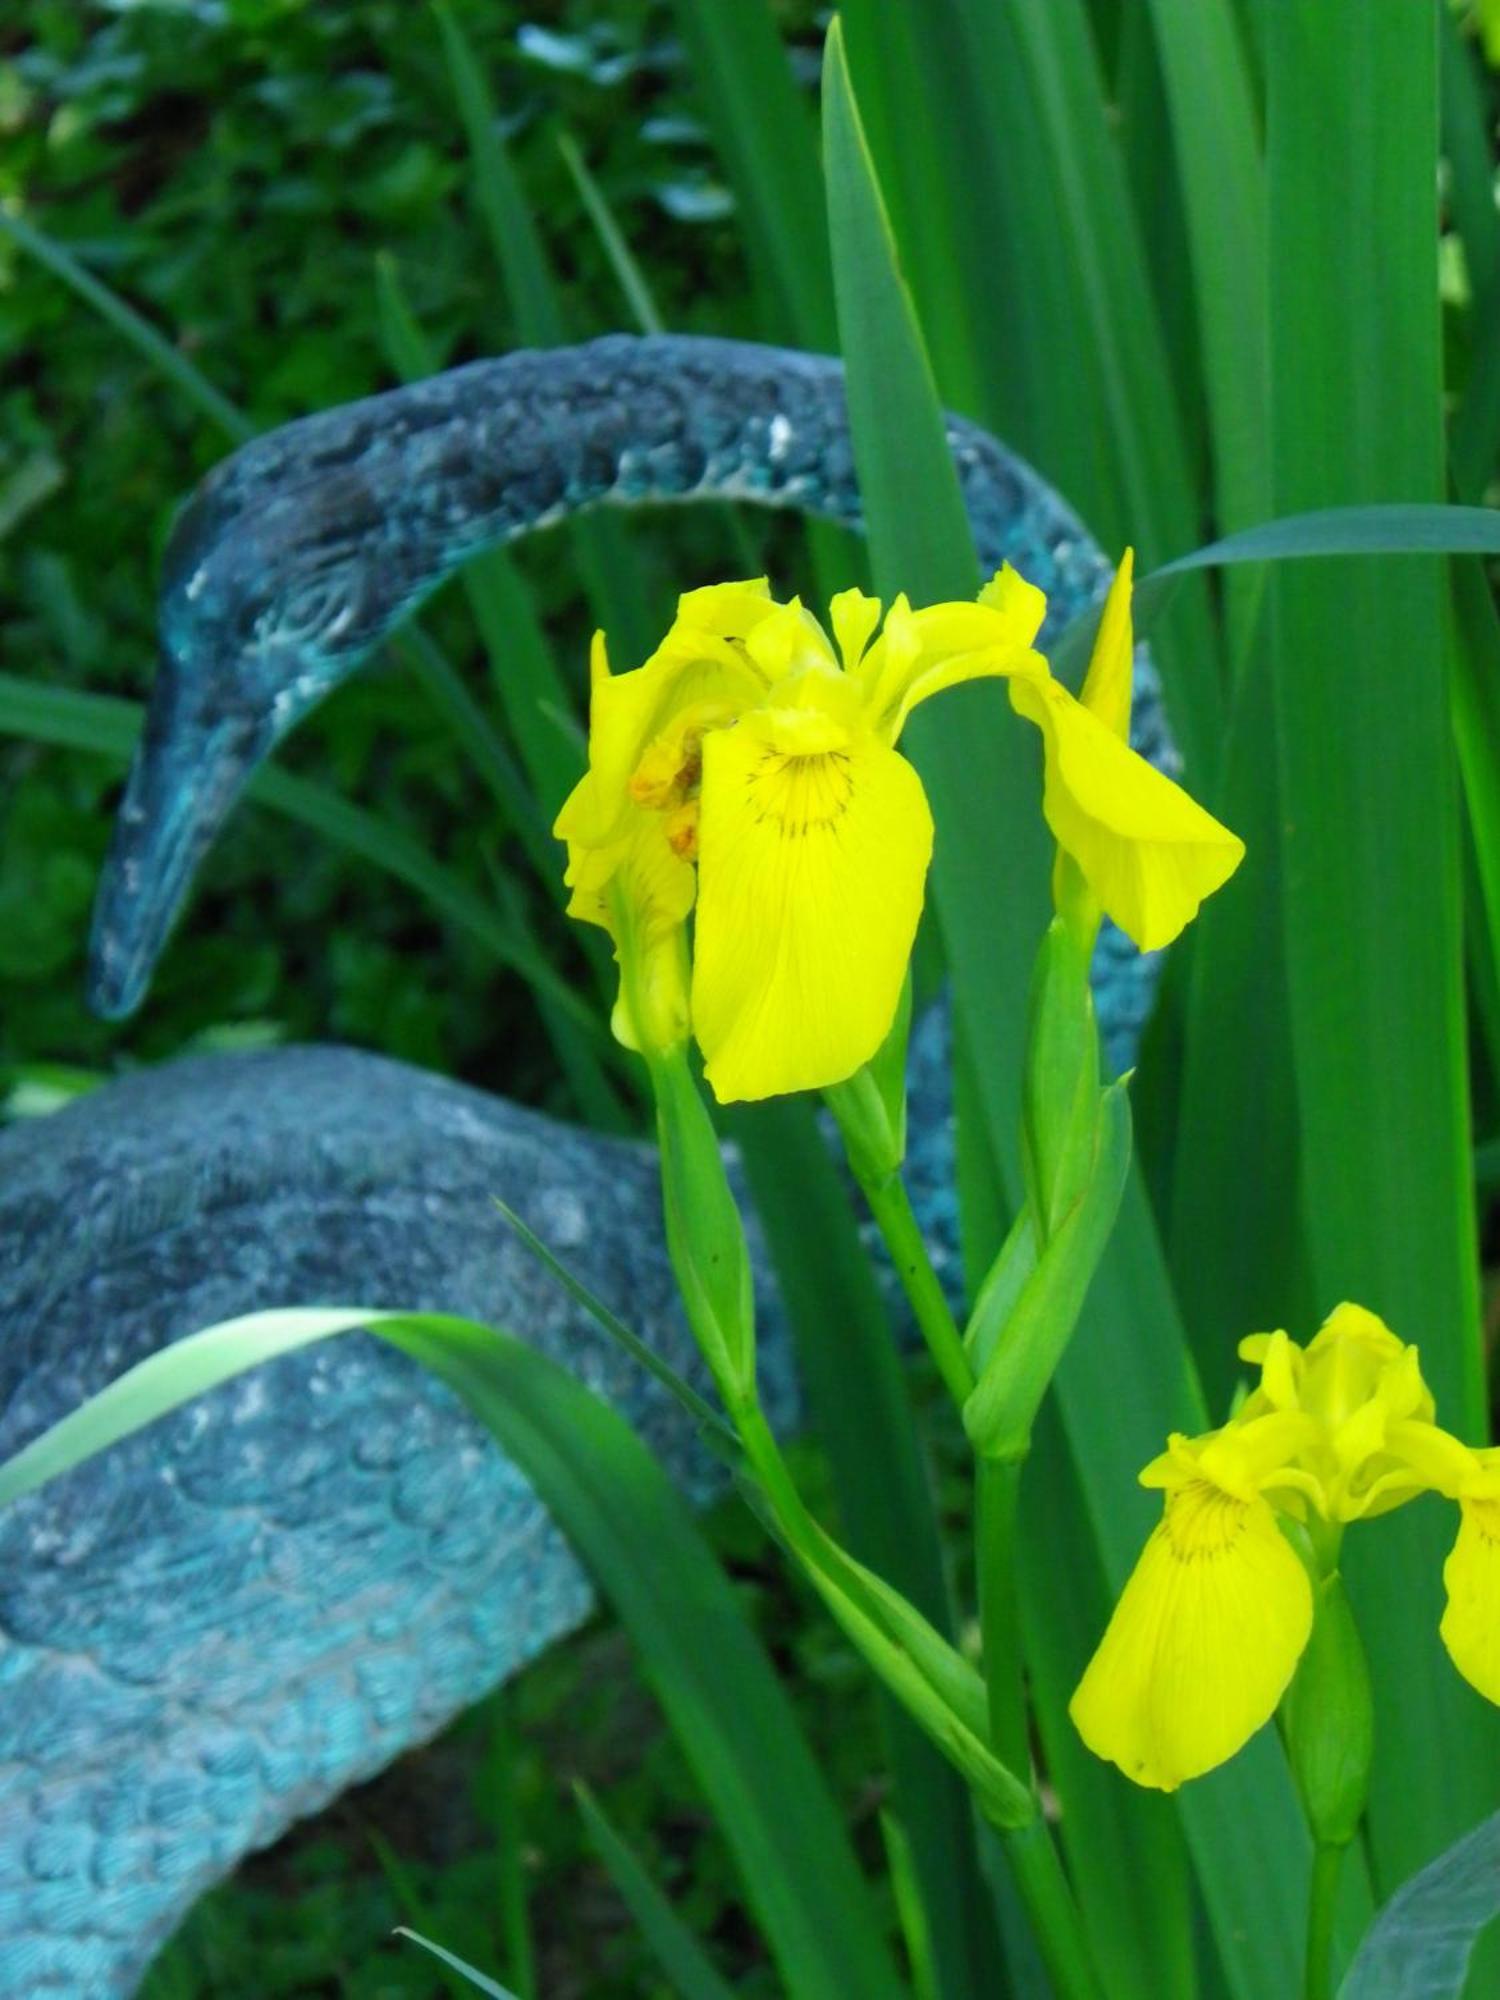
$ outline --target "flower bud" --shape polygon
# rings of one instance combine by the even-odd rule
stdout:
[[[1023,1084],[1023,1156],[1029,1194],[1043,1242],[1049,1239],[1078,1202],[1094,1168],[1101,1100],[1099,1044],[1088,977],[1088,954],[1064,919],[1054,919],[1043,940],[1032,976]]]
[[[1363,1646],[1340,1574],[1335,1570],[1315,1580],[1313,1631],[1284,1702],[1283,1716],[1291,1768],[1317,1845],[1337,1848],[1352,1840],[1365,1809],[1373,1751],[1373,1704]]]

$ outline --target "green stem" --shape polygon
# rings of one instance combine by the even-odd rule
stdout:
[[[1102,1991],[1090,1960],[1081,1919],[1047,1823],[1040,1813],[1026,1826],[1000,1833],[1015,1881],[1035,1933],[1057,2000],[1102,2000]]]
[[[976,1554],[984,1674],[988,1692],[991,1747],[1001,1762],[1024,1780],[1031,1767],[1016,1567],[1016,1524],[1022,1461],[979,1458],[976,1479]]]
[[[950,1394],[961,1409],[974,1386],[974,1378],[957,1324],[951,1313],[899,1174],[894,1174],[880,1182],[861,1182],[862,1190],[886,1244],[919,1327]]]
[[[1315,1848],[1310,1882],[1304,2000],[1331,2000],[1332,1989],[1331,1978],[1332,1944],[1338,1883],[1345,1844],[1319,1843]]]
[[[1038,1805],[1031,1819],[1019,1827],[996,1826],[1058,2000],[1103,2000],[1086,1947],[1081,1919],[1047,1824]],[[785,1464],[781,1451],[758,1405],[749,1402],[732,1412],[750,1464],[763,1485],[788,1543],[817,1580],[826,1571],[826,1555],[817,1529]],[[1006,1623],[1010,1638],[999,1641],[1005,1661],[1016,1663],[1013,1694],[1005,1694],[1001,1711],[1006,1727],[1019,1731],[1020,1759],[1008,1768],[1021,1773],[1017,1790],[1025,1786],[1029,1762],[1013,1608]],[[1019,1465],[995,1466],[994,1486],[992,1520],[1012,1569],[1014,1498],[1019,1478]]]
[[[748,1401],[730,1409],[731,1418],[743,1444],[749,1464],[763,1487],[789,1546],[809,1570],[821,1571],[822,1551],[818,1530],[787,1467],[783,1455],[758,1402]]]

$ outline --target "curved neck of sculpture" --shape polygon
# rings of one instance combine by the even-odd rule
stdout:
[[[115,1018],[135,1010],[206,851],[249,779],[282,737],[460,565],[484,549],[595,505],[731,498],[799,509],[863,526],[837,361],[711,338],[614,336],[582,347],[485,361],[286,426],[246,446],[207,478],[181,515],[168,548],[161,601],[161,662],[96,902],[90,961],[90,1003]],[[1107,574],[1095,548],[1066,508],[1039,479],[982,432],[956,421],[949,428],[981,559],[990,567],[1008,555],[1049,589],[1064,616],[1096,594]]]

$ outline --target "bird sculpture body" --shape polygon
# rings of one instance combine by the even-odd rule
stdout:
[[[592,1602],[586,1579],[525,1481],[444,1388],[382,1343],[362,1334],[275,1362],[184,1410],[0,1514],[0,1996],[125,1997],[193,1899],[246,1853],[426,1736],[581,1620]],[[500,1323],[564,1362],[628,1417],[691,1498],[711,1492],[715,1474],[676,1404],[584,1318],[498,1222],[497,1193],[685,1376],[706,1385],[674,1300],[649,1149],[573,1129],[459,1084],[349,1049],[302,1048],[183,1061],[124,1079],[0,1143],[0,1457],[8,1456],[140,1357],[202,1325],[262,1306],[329,1302],[446,1310]],[[861,522],[839,365],[826,359],[710,339],[610,337],[579,348],[490,360],[288,426],[245,447],[205,480],[174,529],[163,580],[160,667],[96,907],[90,985],[100,1012],[126,1014],[138,1003],[214,833],[272,746],[467,556],[588,505],[735,496]],[[981,562],[1010,561],[1048,592],[1053,627],[1102,595],[1110,570],[1074,516],[1040,478],[972,424],[948,427]],[[957,1272],[944,1011],[937,1007],[913,1034],[911,1181],[938,1262]],[[1128,1061],[1152,995],[1151,966],[1107,930],[1094,967],[1099,1015],[1113,1059]],[[760,1346],[768,1410],[784,1426],[798,1414],[790,1344],[767,1279]],[[1140,659],[1132,740],[1159,764],[1173,758],[1149,661]]]

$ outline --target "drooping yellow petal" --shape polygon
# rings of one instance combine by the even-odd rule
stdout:
[[[571,847],[566,880],[572,891],[567,914],[605,929],[613,939],[622,977],[611,1025],[616,1038],[627,1048],[668,1050],[685,1040],[689,1018],[685,923],[697,890],[694,869],[672,846],[670,825],[662,816],[635,813],[623,838],[607,847]]]
[[[1492,1492],[1460,1500],[1461,1522],[1458,1537],[1443,1569],[1448,1602],[1440,1625],[1441,1637],[1458,1671],[1490,1702],[1500,1704],[1500,1495]]]
[[[865,734],[836,736],[832,717],[809,712],[767,710],[706,738],[699,826],[699,896],[694,949],[692,1018],[711,1086],[723,1102],[822,1087],[843,1080],[876,1054],[894,1018],[917,925],[932,840],[932,820],[919,779],[906,761]]]
[[[1131,613],[1131,595],[1133,575],[1133,549],[1126,548],[1106,598],[1080,698],[1083,705],[1122,741],[1128,741],[1133,689],[1133,635]]]
[[[1170,1493],[1162,1521],[1153,1532],[1071,1704],[1070,1713],[1085,1743],[1140,1785],[1169,1790],[1227,1760],[1270,1718],[1289,1683],[1312,1627],[1312,1594],[1306,1571],[1278,1528],[1271,1508],[1260,1498],[1240,1499],[1201,1479]]]
[[[1045,749],[1044,813],[1054,837],[1077,864],[1103,909],[1142,950],[1155,949],[1171,942],[1195,914],[1204,898],[1226,882],[1244,855],[1243,843],[1132,749],[1052,678],[1018,674],[1009,681],[1013,706],[1042,729]]]

